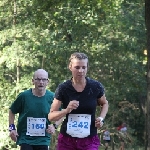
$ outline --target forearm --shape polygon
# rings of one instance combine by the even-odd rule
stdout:
[[[12,124],[14,124],[15,117],[15,113],[14,115],[10,109],[9,111],[9,125]]]
[[[66,116],[67,112],[68,113],[66,109],[64,109],[60,111],[51,111],[48,115],[48,119],[51,121],[57,121]]]
[[[106,115],[108,111],[108,106],[109,108],[108,103],[108,102],[104,104],[103,105],[101,109],[100,116],[100,117],[105,118]]]

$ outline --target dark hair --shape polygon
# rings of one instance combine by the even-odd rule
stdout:
[[[76,58],[80,60],[84,59],[88,59],[88,56],[87,55],[83,53],[76,52],[72,54],[71,55],[69,59],[70,63],[72,59]]]
[[[78,52],[76,52],[72,54],[71,55],[69,59],[69,63],[71,63],[71,60],[74,59],[80,59],[78,60],[87,59],[88,61],[88,56],[86,54]],[[87,66],[89,66],[89,63],[87,63]]]

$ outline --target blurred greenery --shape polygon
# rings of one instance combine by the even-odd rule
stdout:
[[[0,2],[0,76],[0,106],[1,110],[0,115],[1,124],[0,135],[0,150],[17,149],[15,144],[10,140],[8,130],[8,110],[11,103],[15,99],[19,92],[32,87],[31,80],[33,72],[39,68],[43,68],[48,71],[50,78],[50,82],[48,89],[54,92],[58,84],[71,77],[68,67],[68,59],[71,53],[77,51],[86,53],[89,58],[89,66],[88,76],[101,82],[104,86],[106,91],[106,95],[109,102],[109,111],[105,123],[114,135],[117,127],[123,120],[127,123],[129,130],[129,134],[133,140],[131,144],[127,143],[129,149],[133,147],[137,149],[144,146],[145,138],[145,122],[146,98],[146,68],[147,58],[145,29],[144,12],[144,1],[136,0],[129,1],[119,0],[87,0],[66,0],[68,1],[50,0],[45,1],[37,0],[16,0],[12,1],[2,0]],[[57,135],[54,135],[51,144],[51,149],[55,149],[55,145],[57,140]],[[117,147],[119,142],[115,140],[115,146]],[[99,107],[96,114],[99,115]]]

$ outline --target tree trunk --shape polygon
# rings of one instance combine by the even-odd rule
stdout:
[[[20,66],[19,59],[18,51],[19,53],[18,48],[15,48],[16,54],[16,88],[18,86],[20,79],[20,71],[19,64]],[[14,0],[14,11],[13,22],[13,26],[16,33],[16,24],[17,10],[17,5],[16,0]],[[14,43],[16,43],[16,34],[15,32],[14,39]],[[16,95],[18,95],[18,90],[16,90]]]
[[[149,16],[150,12],[150,0],[145,0],[145,21],[147,32],[147,62],[148,60],[147,65],[148,65],[147,72],[147,106],[146,121],[146,150],[150,150],[150,129],[149,131],[150,123],[150,14]]]

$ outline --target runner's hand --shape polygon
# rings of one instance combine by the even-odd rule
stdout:
[[[103,124],[103,120],[102,122],[99,118],[100,117],[96,118],[95,123],[95,127],[100,128],[102,127],[104,123]]]
[[[48,124],[48,129],[46,129],[47,133],[52,134],[56,133],[55,132],[55,128],[53,124],[49,125]]]
[[[18,141],[17,140],[18,135],[19,136],[16,130],[11,130],[9,135],[14,142]]]
[[[73,101],[70,101],[66,109],[69,114],[72,110],[77,109],[79,105],[79,101],[75,100],[71,100]]]

